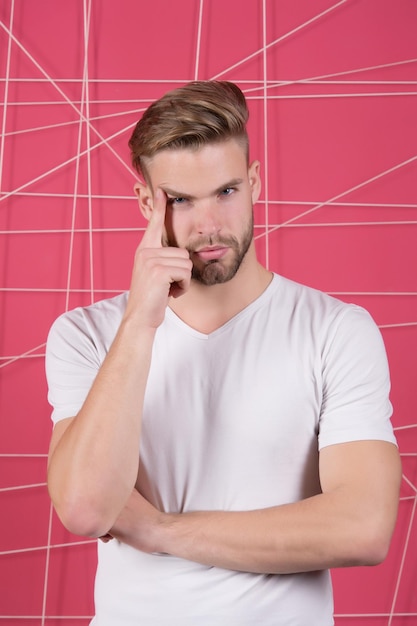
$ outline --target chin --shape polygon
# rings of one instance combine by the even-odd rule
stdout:
[[[210,286],[227,283],[235,276],[240,266],[240,263],[234,263],[232,266],[226,267],[216,261],[203,266],[203,268],[193,267],[192,278],[197,282],[206,286]]]

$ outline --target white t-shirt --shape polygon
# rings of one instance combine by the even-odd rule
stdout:
[[[379,330],[367,312],[356,305],[349,305],[320,292],[275,275],[265,293],[220,328],[207,336],[189,327],[168,308],[164,322],[156,333],[145,399],[140,456],[139,484],[142,494],[159,509],[168,512],[199,510],[249,510],[293,502],[319,493],[318,452],[321,447],[348,441],[378,439],[396,443],[390,422],[389,377],[385,351]],[[106,544],[99,542],[99,559],[95,590],[96,614],[93,626],[260,626],[328,626],[333,623],[332,585],[327,571],[290,575],[263,575],[237,572],[202,565],[165,555],[148,555],[114,540]],[[54,323],[47,342],[47,374],[54,421],[77,414],[114,337],[126,305],[127,293],[65,314]]]

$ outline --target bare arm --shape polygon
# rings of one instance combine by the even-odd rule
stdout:
[[[148,227],[136,254],[126,311],[112,345],[99,371],[83,406],[76,416],[58,423],[54,430],[50,447],[48,473],[48,484],[51,497],[58,514],[67,528],[78,534],[93,536],[104,534],[112,525],[127,501],[136,481],[138,471],[142,405],[150,366],[155,331],[163,320],[170,295],[178,296],[188,289],[191,275],[191,262],[187,251],[176,248],[161,247],[166,205],[164,194],[159,193]]]
[[[211,566],[257,573],[291,573],[346,566],[378,564],[386,556],[396,519],[401,471],[398,452],[393,444],[376,441],[363,441],[326,447],[320,454],[320,473],[323,493],[296,503],[259,510],[243,512],[230,512],[218,511],[169,514],[160,513],[135,491],[111,532],[116,538],[146,552],[162,552]]]

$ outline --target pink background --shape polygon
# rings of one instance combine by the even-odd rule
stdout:
[[[66,309],[106,297],[128,288],[133,253],[145,227],[132,193],[134,178],[126,146],[130,131],[146,106],[168,89],[192,79],[222,78],[237,82],[249,97],[252,156],[263,162],[263,195],[256,209],[256,236],[260,259],[273,270],[368,308],[383,331],[392,371],[393,420],[401,451],[404,471],[399,518],[389,557],[382,566],[334,572],[337,625],[408,626],[417,623],[417,298],[417,2],[413,0],[141,0],[70,0],[2,0],[0,7],[1,196],[0,203],[0,622],[7,624],[84,626],[93,612],[92,591],[96,544],[68,534],[51,511],[45,483],[46,456],[51,429],[43,363],[46,334],[54,318]]]

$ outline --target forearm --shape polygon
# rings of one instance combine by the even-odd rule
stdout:
[[[150,364],[154,333],[136,326],[128,320],[122,324],[97,376],[82,408],[61,437],[51,454],[48,471],[48,484],[52,500],[58,513],[68,528],[80,534],[94,535],[107,531],[125,504],[134,486],[138,470],[141,417],[145,389]]]
[[[379,556],[373,554],[373,547],[366,540],[358,518],[347,519],[335,514],[331,497],[321,495],[297,503],[260,510],[244,512],[199,512],[165,517],[159,527],[156,544],[159,551],[207,565],[240,571],[268,574],[272,573],[285,574],[356,565],[364,565],[379,561]]]
[[[331,446],[322,451],[320,457],[320,470],[323,493],[300,501],[257,511],[190,513],[182,515],[169,515],[158,524],[157,549],[184,558],[215,566],[260,573],[288,573],[357,565],[371,565],[381,562],[387,554],[396,519],[401,478],[401,466],[397,448],[390,443],[369,441]]]
[[[398,452],[395,446],[381,442],[361,442],[331,447],[322,453],[324,493],[297,502],[259,510],[235,512],[215,511],[176,513],[160,513],[135,490],[110,533],[118,539],[144,552],[160,552],[211,566],[256,573],[290,573],[356,565],[371,565],[381,562],[386,556],[396,519],[401,471]]]
[[[166,514],[158,512],[138,494],[133,493],[126,508],[111,531],[111,535],[141,551],[164,553],[206,565],[239,571],[269,574],[285,574],[356,565],[367,565],[379,562],[384,558],[378,533],[373,536],[371,526],[365,527],[360,515],[355,515],[349,506],[341,512],[339,495],[323,494],[292,504],[245,512],[208,511],[177,514]]]

